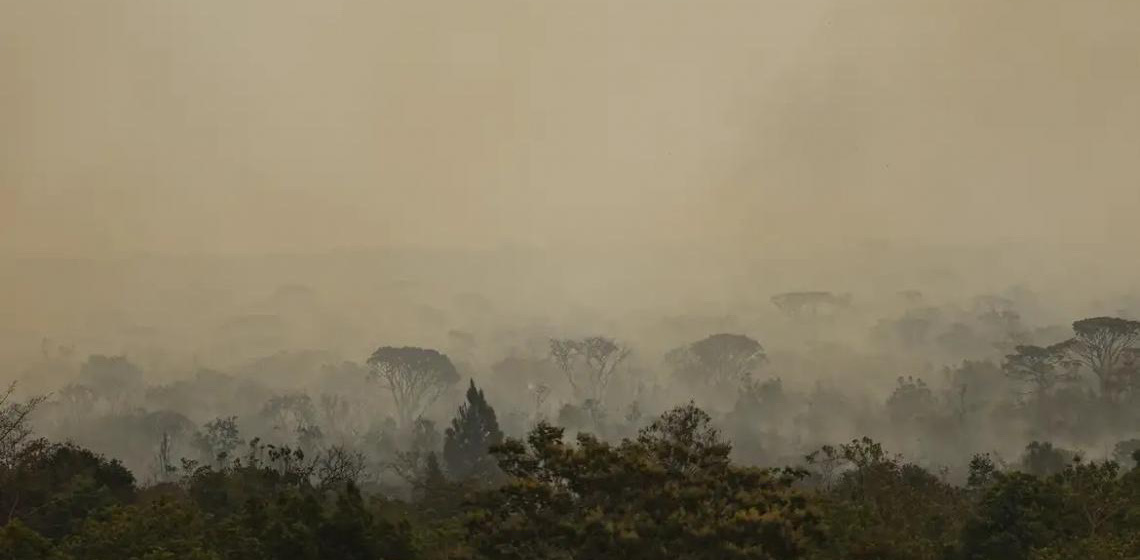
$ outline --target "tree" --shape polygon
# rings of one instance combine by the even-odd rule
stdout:
[[[820,499],[830,525],[828,537],[822,546],[823,558],[899,559],[936,560],[955,557],[953,553],[967,504],[964,493],[919,466],[903,462],[899,457],[890,455],[877,443],[866,437],[837,447],[827,446],[806,457],[817,473],[824,490]]]
[[[44,444],[25,449],[18,463],[8,468],[0,468],[0,516],[0,520],[9,521],[19,518],[30,528],[49,539],[57,539],[70,533],[87,517],[109,506],[127,503],[134,499],[136,491],[135,480],[131,472],[116,460],[109,460],[89,450],[70,444]]]
[[[908,376],[898,378],[896,387],[886,401],[886,406],[889,414],[894,422],[907,422],[930,415],[935,409],[937,402],[932,392],[923,379]]]
[[[20,519],[15,519],[0,528],[0,560],[50,560],[54,557],[52,542],[28,527]]]
[[[1073,381],[1074,377],[1071,372],[1064,368],[1066,363],[1065,351],[1067,347],[1065,343],[1045,347],[1030,345],[1020,345],[1015,348],[1015,353],[1006,356],[1002,368],[1004,373],[1010,378],[1030,386],[1030,392],[1040,395],[1049,394],[1058,382]]]
[[[351,560],[395,559],[414,558],[415,554],[407,526],[388,522],[375,516],[365,506],[364,500],[356,486],[350,483],[338,491],[334,510],[321,520],[315,535],[319,551],[319,558]]]
[[[747,383],[758,368],[765,363],[767,359],[765,351],[759,342],[745,335],[733,334],[715,334],[672,351],[665,358],[672,366],[675,373],[681,377],[714,385],[728,385],[739,387]]]
[[[0,393],[0,467],[11,466],[19,457],[30,441],[32,432],[29,421],[31,415],[47,398],[43,396],[36,396],[22,402],[16,402],[14,395],[17,383],[13,382]]]
[[[71,557],[89,560],[118,560],[126,558],[151,559],[177,558],[188,560],[214,560],[222,558],[214,548],[215,541],[209,538],[207,520],[192,503],[161,499],[146,505],[111,508],[107,513],[88,520],[80,532],[65,539],[61,547]]]
[[[779,309],[788,315],[795,318],[806,317],[814,317],[825,314],[830,314],[842,309],[850,307],[852,298],[849,294],[837,295],[830,292],[820,291],[809,291],[807,292],[792,292],[777,294],[771,298],[771,302]]]
[[[1029,560],[1033,551],[1061,539],[1066,533],[1064,497],[1057,486],[1049,480],[1018,472],[1005,473],[997,472],[993,483],[986,489],[962,533],[963,558],[975,559],[1000,558],[1004,560]]]
[[[243,443],[237,424],[235,415],[224,418],[220,417],[207,423],[203,426],[204,430],[194,433],[193,446],[198,449],[203,459],[220,467],[225,465],[231,457],[233,451]]]
[[[1115,444],[1113,452],[1113,459],[1122,466],[1131,467],[1135,467],[1140,466],[1140,439],[1133,438],[1128,440],[1121,441]]]
[[[494,409],[487,403],[483,390],[477,389],[472,379],[466,394],[466,402],[459,407],[457,415],[446,430],[443,449],[443,457],[448,474],[454,479],[459,480],[475,479],[490,480],[499,474],[494,458],[488,453],[491,448],[502,443],[503,434],[499,427]]]
[[[260,414],[269,420],[274,430],[285,430],[291,432],[302,429],[315,423],[316,411],[311,399],[308,395],[301,393],[292,393],[271,397],[266,403],[261,410]]]
[[[136,391],[142,388],[143,380],[143,374],[141,370],[124,356],[91,355],[81,367],[79,378],[83,384],[93,389],[95,393],[103,397],[114,407],[121,407],[125,405]]]
[[[1140,322],[1112,317],[1099,317],[1075,321],[1072,326],[1075,336],[1063,346],[1075,361],[1091,370],[1099,380],[1102,397],[1110,401],[1116,401],[1126,391],[1133,380],[1122,375],[1121,367],[1126,359],[1134,353],[1136,344],[1140,341]]]
[[[1049,442],[1032,441],[1026,448],[1021,458],[1021,467],[1025,472],[1038,476],[1049,476],[1061,472],[1070,464],[1080,458],[1079,454],[1069,450],[1055,447]]]
[[[480,558],[513,559],[623,558],[634,560],[673,558],[686,560],[721,559],[783,559],[802,558],[820,523],[806,497],[792,487],[801,474],[797,471],[776,471],[733,466],[728,457],[732,447],[711,426],[709,416],[691,404],[666,413],[635,439],[613,445],[581,432],[574,446],[563,441],[563,429],[541,423],[531,431],[526,442],[510,439],[494,450],[501,468],[511,477],[506,486],[478,494],[469,526],[469,540]]]
[[[320,487],[325,488],[346,484],[359,485],[367,469],[366,459],[363,453],[351,449],[343,445],[333,445],[318,456],[316,467],[316,476]]]
[[[393,444],[394,460],[389,462],[387,467],[397,475],[413,486],[417,486],[424,472],[427,460],[441,448],[441,438],[433,420],[420,417],[414,422],[406,445]]]
[[[380,382],[382,386],[390,391],[402,426],[408,426],[426,410],[445,391],[460,379],[455,367],[447,356],[435,350],[412,347],[381,347],[375,351],[366,362],[371,368],[370,377]]]
[[[630,354],[631,350],[609,338],[597,336],[581,339],[550,339],[550,355],[559,369],[564,373],[577,399],[592,399],[596,402],[603,403],[606,390],[617,369]]]

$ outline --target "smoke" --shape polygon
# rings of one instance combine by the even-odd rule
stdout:
[[[544,247],[647,243],[730,244],[739,251],[842,245],[858,239],[975,244],[1009,241],[1102,243],[1132,236],[1139,200],[1130,179],[1140,115],[1134,105],[1140,74],[1130,55],[1140,44],[1128,23],[1135,8],[1115,2],[763,2],[390,2],[145,2],[118,0],[110,2],[6,2],[0,24],[0,62],[6,70],[0,109],[5,253],[44,255],[324,251],[332,248],[394,246],[494,247],[505,243]]]
[[[662,351],[716,331],[742,331],[776,347],[790,373],[838,370],[846,355],[822,365],[787,357],[812,334],[789,327],[767,301],[774,292],[813,289],[855,294],[854,318],[829,333],[852,352],[862,351],[877,321],[898,319],[897,290],[922,290],[949,330],[975,295],[1033,289],[1019,310],[1033,326],[1054,326],[1082,314],[1135,309],[1132,248],[1140,202],[1133,171],[1140,139],[1138,6],[1115,1],[833,0],[576,0],[572,2],[332,0],[0,1],[0,365],[19,366],[75,345],[74,363],[88,353],[127,354],[147,371],[179,376],[202,365],[226,369],[284,350],[315,349],[358,362],[378,345],[474,346],[464,358],[483,369],[510,353],[526,354],[547,336],[610,334],[634,345],[642,371],[657,369]],[[880,356],[872,356],[857,371],[873,371]]]

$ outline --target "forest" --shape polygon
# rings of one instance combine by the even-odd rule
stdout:
[[[477,365],[474,334],[451,332],[448,352],[411,346],[380,346],[362,360],[327,361],[325,354],[280,351],[231,374],[202,367],[168,383],[148,382],[144,369],[125,354],[76,356],[73,348],[44,341],[41,359],[28,370],[68,382],[38,395],[10,385],[0,407],[0,559],[313,559],[584,558],[897,559],[1125,559],[1140,556],[1140,369],[1140,322],[1106,315],[1075,320],[1068,328],[1026,325],[1015,296],[976,296],[968,308],[929,305],[915,292],[899,293],[901,314],[877,322],[867,335],[881,351],[986,355],[920,374],[898,376],[881,396],[852,382],[786,382],[780,373],[840,361],[858,369],[890,362],[825,342],[827,330],[857,308],[849,294],[782,292],[768,302],[798,334],[817,338],[785,356],[748,335],[725,332],[694,338],[651,359],[623,341],[606,336],[546,337],[529,332],[531,354],[516,350],[485,367]],[[288,371],[314,372],[285,392],[258,377],[260,371],[287,378]]]
[[[0,0],[0,560],[1140,560],[1140,158],[1140,0],[1071,0]]]

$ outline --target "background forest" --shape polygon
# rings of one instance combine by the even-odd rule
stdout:
[[[1138,549],[1140,411],[1140,322],[1110,315],[1079,318],[1067,324],[1033,322],[1048,315],[1039,295],[1021,286],[997,294],[944,300],[909,289],[867,303],[852,293],[786,291],[738,314],[712,317],[691,315],[608,323],[623,336],[534,324],[511,325],[488,298],[463,291],[447,311],[411,306],[407,329],[443,330],[438,348],[383,344],[354,359],[331,350],[279,350],[224,369],[181,363],[151,337],[119,336],[124,347],[150,340],[144,351],[85,355],[73,345],[47,339],[3,400],[2,552],[11,558],[978,558],[1132,558]],[[288,284],[269,293],[281,313],[230,318],[208,339],[236,356],[286,341],[301,312],[319,308],[316,289]],[[1130,317],[1125,297],[1117,310]]]

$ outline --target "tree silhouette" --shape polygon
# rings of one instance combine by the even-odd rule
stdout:
[[[563,371],[577,399],[592,399],[597,402],[603,402],[606,390],[620,364],[630,355],[630,349],[609,338],[597,336],[581,339],[550,339],[550,355],[559,369]]]
[[[498,471],[494,458],[489,455],[489,449],[502,443],[503,435],[499,427],[494,409],[487,402],[483,391],[477,389],[472,379],[466,394],[466,402],[459,407],[457,415],[446,430],[443,451],[443,456],[448,475],[457,480],[464,480],[474,478],[487,480],[496,476]]]
[[[677,375],[687,379],[715,385],[729,385],[740,387],[749,381],[752,375],[767,359],[765,351],[759,342],[745,335],[721,333],[709,336],[703,339],[669,352],[666,357]]]
[[[1067,342],[1064,347],[1075,361],[1091,370],[1098,378],[1102,397],[1110,401],[1116,401],[1133,381],[1128,375],[1132,368],[1121,368],[1135,351],[1135,346],[1140,340],[1140,322],[1112,317],[1097,317],[1077,321],[1073,323],[1074,338]]]
[[[366,362],[371,368],[370,377],[380,382],[381,386],[389,390],[394,400],[401,426],[408,426],[439,398],[442,393],[460,379],[455,367],[447,356],[435,350],[412,347],[381,347],[375,351]]]

